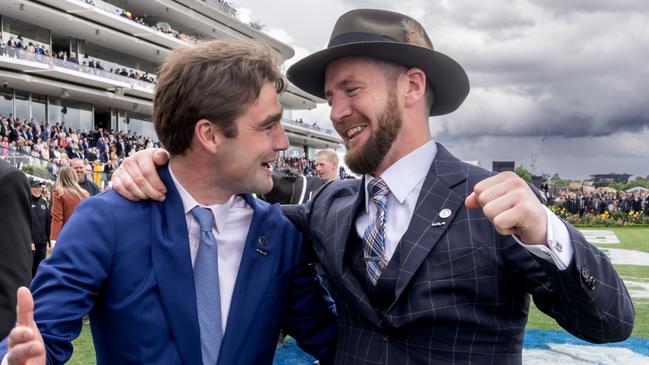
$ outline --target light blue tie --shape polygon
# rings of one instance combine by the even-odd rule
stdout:
[[[385,182],[380,178],[376,178],[371,180],[368,184],[371,202],[376,204],[377,210],[376,217],[368,226],[363,237],[364,244],[363,251],[364,260],[366,264],[366,268],[368,280],[375,286],[383,270],[387,265],[387,261],[385,258],[385,229],[387,209],[387,199],[386,195],[390,192]]]
[[[194,277],[198,317],[200,329],[201,350],[203,365],[216,365],[218,358],[223,335],[222,328],[220,290],[218,271],[218,249],[215,238],[211,231],[215,222],[212,211],[207,208],[196,206],[191,211],[200,226],[200,237],[198,250],[194,265]]]

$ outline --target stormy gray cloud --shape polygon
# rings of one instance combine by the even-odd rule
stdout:
[[[352,8],[371,7],[404,12],[419,20],[427,30],[436,49],[454,58],[467,70],[471,84],[471,93],[459,110],[447,116],[431,118],[430,124],[435,137],[463,158],[473,160],[478,156],[485,160],[514,159],[525,165],[533,164],[537,172],[559,172],[565,176],[584,177],[592,173],[621,171],[643,176],[649,174],[649,105],[647,101],[649,72],[649,2],[642,0],[593,0],[589,1],[565,0],[488,0],[479,2],[467,0],[406,0],[397,2],[384,0],[340,0],[316,2],[298,2],[279,0],[270,5],[261,1],[240,1],[239,5],[265,24],[269,33],[284,39],[296,48],[296,59],[326,46],[332,26],[339,15]],[[329,127],[327,106],[321,106],[315,111],[296,114]]]

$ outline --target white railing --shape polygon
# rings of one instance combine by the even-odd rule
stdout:
[[[0,57],[5,57],[31,61],[64,68],[100,77],[108,78],[117,81],[129,83],[133,86],[137,85],[138,86],[153,91],[155,84],[136,79],[112,73],[105,70],[94,68],[76,63],[44,55],[28,52],[19,48],[7,47],[0,47]]]

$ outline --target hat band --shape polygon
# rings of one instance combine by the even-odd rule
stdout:
[[[379,42],[384,41],[397,43],[401,41],[387,36],[373,33],[359,32],[351,32],[342,34],[330,40],[328,48],[340,45],[361,42]]]

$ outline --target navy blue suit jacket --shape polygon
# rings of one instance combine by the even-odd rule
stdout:
[[[378,280],[379,297],[368,287],[360,254],[362,242],[356,233],[354,223],[360,209],[364,209],[363,179],[335,181],[323,187],[306,206],[286,207],[285,211],[310,242],[327,275],[338,312],[338,341],[335,364],[520,364],[524,333],[531,295],[538,307],[574,335],[592,342],[621,341],[630,335],[634,319],[634,309],[627,290],[605,255],[587,242],[579,231],[567,224],[574,251],[573,259],[567,270],[559,271],[554,264],[533,255],[510,236],[499,235],[480,209],[468,209],[463,203],[477,182],[492,175],[486,170],[461,162],[438,143],[436,156],[424,181],[408,228],[398,245],[397,251]],[[447,208],[451,216],[438,213]]]
[[[42,264],[32,286],[35,303],[35,319],[44,338],[49,363],[60,364],[68,360],[72,352],[71,341],[79,335],[84,314],[89,313],[98,364],[201,364],[201,352],[193,276],[186,223],[181,200],[165,166],[158,170],[169,191],[164,203],[151,201],[131,202],[110,190],[82,202],[62,231],[53,255]],[[284,329],[295,338],[300,346],[317,358],[327,359],[333,353],[335,329],[335,307],[310,267],[306,263],[300,234],[281,213],[279,205],[271,206],[248,195],[244,198],[254,211],[233,295],[231,308],[219,358],[219,364],[272,364],[280,327]]]

